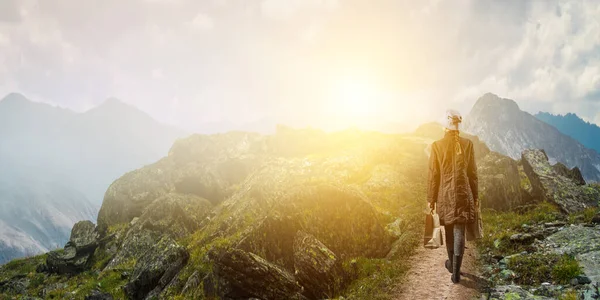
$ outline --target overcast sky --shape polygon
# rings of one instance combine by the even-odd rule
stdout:
[[[582,1],[402,0],[202,0],[0,0],[0,96],[10,92],[21,92],[34,101],[43,101],[82,112],[113,96],[140,108],[159,120],[190,130],[200,130],[205,122],[251,122],[267,118],[282,123],[308,125],[330,120],[351,123],[353,119],[374,118],[379,121],[417,124],[437,118],[446,108],[457,108],[466,114],[477,98],[487,91],[518,101],[522,108],[534,113],[540,110],[556,113],[575,112],[589,121],[600,123],[600,1]]]

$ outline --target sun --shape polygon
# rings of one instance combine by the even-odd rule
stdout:
[[[334,83],[332,96],[334,106],[333,108],[338,116],[342,116],[352,118],[358,118],[371,117],[377,113],[377,104],[380,99],[380,92],[376,85],[372,81],[367,78],[357,77],[344,77]]]

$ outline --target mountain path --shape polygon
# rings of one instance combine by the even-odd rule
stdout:
[[[477,266],[477,252],[474,243],[467,242],[461,270],[462,275],[460,283],[454,285],[451,280],[451,275],[444,266],[447,256],[445,245],[437,249],[426,249],[421,246],[413,256],[411,266],[405,278],[399,285],[397,289],[395,300],[440,299],[465,300],[466,299],[478,299],[480,296],[479,290],[482,288],[485,281],[481,276]]]

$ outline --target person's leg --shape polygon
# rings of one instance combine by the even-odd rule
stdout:
[[[465,231],[466,227],[465,224],[454,224],[453,233],[453,237],[454,241],[453,246],[454,255],[452,269],[452,281],[457,284],[460,280],[460,270],[465,247]]]
[[[453,225],[446,225],[444,226],[445,236],[446,246],[447,250],[448,258],[445,263],[445,266],[450,273],[452,273],[453,260],[454,256],[454,232]]]

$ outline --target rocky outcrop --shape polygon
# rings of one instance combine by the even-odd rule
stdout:
[[[142,299],[156,297],[159,295],[163,288],[167,286],[174,277],[183,267],[189,259],[189,255],[185,248],[179,245],[169,237],[163,237],[158,243],[149,248],[137,261],[135,265],[134,270],[128,283],[125,285],[124,290],[129,299]]]
[[[522,154],[522,162],[524,170],[531,183],[533,196],[539,200],[546,200],[556,203],[563,211],[568,213],[577,212],[589,207],[598,206],[598,199],[600,199],[600,191],[592,186],[581,186],[578,181],[564,176],[556,172],[555,168],[550,165],[548,158],[544,150],[535,150],[525,150]]]
[[[186,194],[178,194],[172,193],[160,197],[147,207],[139,218],[132,227],[139,230],[144,229],[155,231],[165,234],[167,234],[176,239],[182,238],[198,230],[204,221],[207,214],[211,211],[212,207],[211,203],[205,199],[194,195]]]
[[[319,299],[330,298],[340,292],[344,284],[344,275],[341,266],[341,262],[335,254],[313,236],[300,231],[296,235],[294,243],[294,264],[296,276],[299,282],[305,289],[305,294],[311,299]]]
[[[518,167],[517,162],[509,157],[500,154],[496,152],[491,152],[477,162],[478,168],[480,199],[482,208],[491,208],[497,210],[510,210],[529,201],[524,195],[521,186],[521,180]]]
[[[586,183],[578,167],[575,167],[571,169],[567,168],[563,163],[557,162],[556,164],[551,167],[554,171],[554,172],[560,175],[568,178],[572,180],[578,185],[585,185]]]
[[[263,137],[257,134],[235,132],[221,135],[193,135],[185,139],[178,140],[171,149],[168,156],[153,164],[126,174],[114,182],[108,189],[98,216],[98,225],[103,232],[111,225],[130,222],[134,217],[139,217],[147,207],[157,199],[170,193],[191,194],[205,199],[214,204],[218,204],[233,192],[230,187],[241,182],[262,163],[264,152],[262,145],[265,141]]]
[[[88,268],[91,257],[98,245],[98,235],[96,231],[96,226],[90,221],[80,221],[73,226],[70,239],[62,250],[53,251],[49,253],[46,262],[47,269],[49,272],[61,274],[73,274],[83,271]]]
[[[207,200],[194,195],[188,195],[171,193],[158,198],[146,208],[141,216],[132,221],[120,243],[120,246],[108,264],[107,268],[112,269],[117,268],[122,265],[129,265],[131,261],[140,257],[149,249],[156,247],[156,244],[164,237],[168,237],[174,240],[188,236],[199,229],[201,225],[204,221],[212,206]]]
[[[267,299],[307,299],[301,293],[302,288],[297,282],[292,274],[254,254],[237,249],[228,249],[230,250],[214,251],[209,253],[209,257],[214,263],[213,271],[216,278],[215,283],[217,292],[220,297],[228,299],[246,299],[250,298]]]

